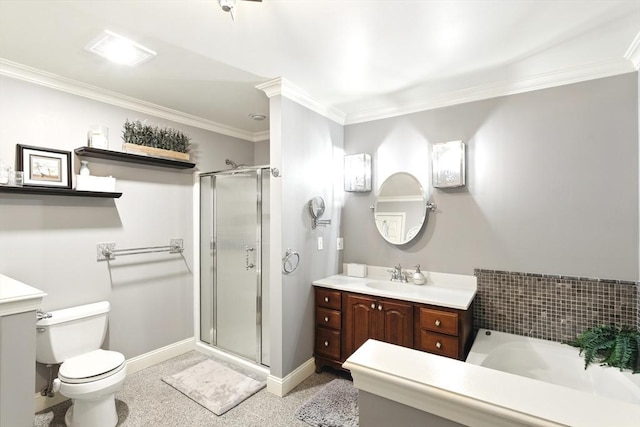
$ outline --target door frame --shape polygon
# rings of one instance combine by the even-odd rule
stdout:
[[[256,240],[255,256],[256,290],[255,310],[256,316],[255,328],[256,336],[256,351],[253,359],[247,359],[259,364],[263,364],[262,320],[263,314],[262,303],[263,293],[262,266],[263,250],[262,228],[263,202],[262,198],[263,182],[263,173],[265,169],[269,170],[269,166],[257,166],[253,167],[243,167],[235,169],[203,173],[199,174],[199,182],[202,183],[202,178],[211,176],[211,188],[212,216],[209,220],[213,221],[212,228],[213,263],[212,288],[213,301],[211,313],[212,320],[211,345],[215,346],[218,350],[232,353],[236,356],[242,358],[246,357],[218,347],[217,326],[217,305],[215,300],[217,293],[217,260],[218,256],[217,229],[215,218],[217,210],[217,188],[216,181],[218,177],[228,175],[247,175],[255,179],[256,203]],[[200,212],[200,224],[203,220],[201,211]],[[200,324],[203,314],[200,311]],[[202,239],[202,232],[199,237]]]

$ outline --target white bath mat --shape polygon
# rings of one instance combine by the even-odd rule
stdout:
[[[266,386],[266,381],[260,381],[212,360],[208,359],[200,363],[178,373],[162,379],[165,382],[217,415],[223,414]]]
[[[358,394],[357,390],[350,381],[343,379],[335,379],[326,385],[296,411],[296,417],[312,426],[321,427],[357,427],[359,423]]]

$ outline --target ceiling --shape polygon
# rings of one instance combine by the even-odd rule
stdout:
[[[259,2],[237,1],[235,22],[220,9],[217,0],[75,1],[0,0],[0,66],[45,72],[89,88],[100,88],[115,96],[131,97],[219,128],[222,132],[252,140],[264,139],[269,125],[268,120],[257,122],[247,116],[252,113],[268,114],[268,98],[255,86],[281,76],[299,93],[332,112],[332,117],[346,125],[435,107],[638,70],[640,35],[640,0],[626,1],[423,0],[268,0]],[[106,29],[125,36],[159,53],[155,59],[134,68],[112,64],[83,50],[85,45]]]

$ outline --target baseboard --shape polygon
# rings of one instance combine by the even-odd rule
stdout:
[[[241,367],[260,376],[265,377],[269,374],[269,367],[259,365],[251,361],[242,358],[235,355],[210,346],[201,342],[197,342],[195,348],[199,352],[205,355],[214,357],[224,361]]]
[[[127,360],[127,375],[134,373],[190,351],[195,350],[195,338],[189,338],[163,347]]]
[[[162,362],[195,349],[195,338],[189,338],[152,351],[132,358],[127,360],[127,375],[134,373]],[[60,393],[56,393],[53,397],[47,397],[43,396],[39,393],[35,393],[35,412],[39,412],[53,406],[68,400],[68,398]]]
[[[267,391],[280,397],[283,397],[298,385],[315,372],[315,361],[313,357],[297,368],[292,372],[283,378],[279,378],[271,375],[268,376],[267,381]]]
[[[56,393],[53,397],[49,397],[43,396],[39,393],[35,393],[35,411],[36,413],[63,402],[70,399],[68,397],[64,396],[60,393]]]

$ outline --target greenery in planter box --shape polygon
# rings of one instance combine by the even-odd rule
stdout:
[[[189,144],[190,138],[180,131],[170,128],[161,128],[144,124],[139,121],[135,121],[131,122],[127,119],[123,127],[122,135],[124,143],[133,144],[150,147],[168,150],[183,153],[187,153],[189,149]]]
[[[602,365],[617,367],[621,370],[628,369],[635,373],[640,372],[640,332],[634,328],[628,327],[616,327],[612,325],[601,325],[590,329],[579,335],[576,340],[567,344],[580,348],[580,354],[584,353],[585,365],[585,370],[592,362],[598,362]]]

